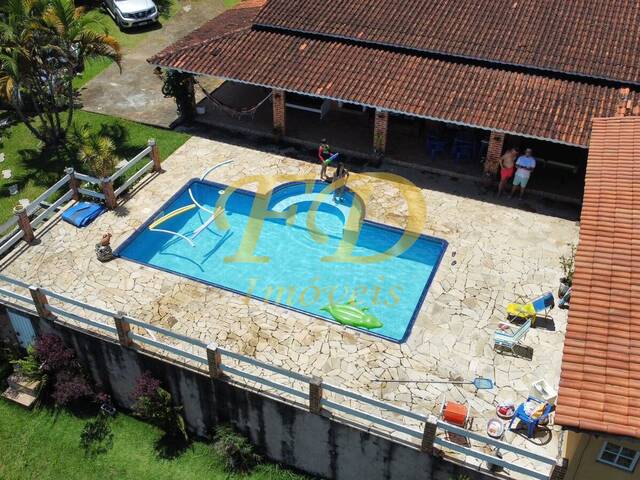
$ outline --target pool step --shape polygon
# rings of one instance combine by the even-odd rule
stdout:
[[[314,193],[304,193],[291,196],[278,201],[270,210],[277,212],[282,212],[294,205],[299,203],[314,202],[318,202],[330,205],[336,208],[342,213],[344,222],[348,217],[351,206],[344,205],[339,203],[327,200],[334,198],[332,195],[322,194],[316,192]]]

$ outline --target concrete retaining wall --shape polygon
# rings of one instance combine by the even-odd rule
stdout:
[[[404,444],[321,415],[312,414],[305,409],[223,381],[213,381],[206,375],[153,356],[122,347],[117,343],[69,327],[31,316],[34,328],[39,335],[53,333],[62,337],[66,344],[73,348],[98,387],[111,394],[117,406],[129,410],[132,406],[131,394],[137,377],[147,370],[162,381],[163,387],[170,391],[176,403],[184,406],[184,416],[190,431],[201,437],[210,437],[213,429],[218,423],[229,423],[252,440],[261,453],[272,460],[315,476],[341,480],[361,479],[428,480],[451,480],[458,472],[477,480],[490,477],[463,468]]]

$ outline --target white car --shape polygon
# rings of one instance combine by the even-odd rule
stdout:
[[[159,15],[158,9],[153,0],[103,0],[105,7],[120,28],[140,26],[156,22],[158,21]]]

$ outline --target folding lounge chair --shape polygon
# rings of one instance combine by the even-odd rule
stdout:
[[[494,349],[499,347],[502,349],[506,349],[510,351],[515,355],[515,348],[524,338],[531,327],[532,319],[529,318],[525,323],[518,327],[508,324],[500,324],[505,327],[505,330],[499,329],[495,331],[494,338]]]
[[[535,324],[536,316],[543,312],[546,317],[553,307],[555,306],[553,294],[548,292],[528,302],[524,301],[522,297],[517,298],[518,303],[512,303],[508,304],[506,310],[509,317],[525,319],[531,319],[534,326]]]

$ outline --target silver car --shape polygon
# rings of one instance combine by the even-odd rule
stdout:
[[[124,28],[139,26],[157,22],[159,18],[159,14],[158,9],[153,0],[103,0],[105,7],[119,27]]]

